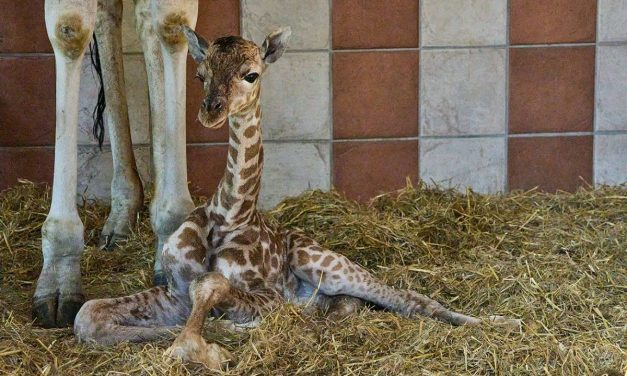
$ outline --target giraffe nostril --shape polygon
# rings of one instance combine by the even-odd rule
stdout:
[[[209,104],[207,107],[209,111],[219,111],[225,107],[225,103],[224,99],[218,98],[214,98]]]

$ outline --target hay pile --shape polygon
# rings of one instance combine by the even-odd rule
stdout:
[[[430,320],[409,320],[386,312],[366,310],[339,323],[288,305],[269,315],[260,327],[241,333],[232,333],[213,321],[206,325],[205,337],[223,344],[237,356],[238,364],[224,374],[233,375],[397,375],[470,374],[623,375],[627,370],[627,261],[627,192],[624,187],[580,191],[575,194],[546,195],[534,191],[500,197],[457,193],[420,186],[375,199],[369,208],[348,201],[335,193],[312,192],[284,202],[270,214],[287,227],[300,226],[322,243],[354,259],[394,286],[412,288],[433,297],[454,309],[476,315],[500,314],[524,319],[521,332],[510,332],[488,327],[456,328]],[[69,329],[45,330],[30,325],[30,300],[40,268],[40,227],[48,210],[50,191],[30,184],[24,184],[0,194],[0,267],[3,279],[0,294],[0,374],[107,374],[193,374],[204,369],[191,365],[186,366],[161,356],[168,341],[106,348],[78,345]],[[153,238],[145,212],[128,243],[113,253],[100,252],[93,246],[106,215],[106,209],[88,201],[79,211],[85,224],[87,248],[83,258],[83,282],[89,298],[117,296],[138,291],[150,284]]]

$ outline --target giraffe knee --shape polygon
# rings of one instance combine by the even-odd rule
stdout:
[[[208,302],[210,299],[214,304],[215,301],[220,299],[227,294],[230,289],[230,283],[220,272],[209,272],[195,279],[190,286],[190,296],[193,302]]]
[[[77,13],[69,13],[60,15],[55,25],[54,34],[51,39],[54,46],[60,50],[63,54],[72,59],[77,59],[84,51],[87,46],[93,31],[93,26],[87,25],[84,17]]]
[[[94,342],[98,343],[102,341],[100,337],[103,332],[104,323],[99,322],[98,318],[102,316],[102,307],[99,300],[90,300],[83,305],[77,314],[74,323],[74,333],[79,342]]]
[[[181,26],[186,25],[190,25],[188,18],[183,12],[179,13],[171,13],[165,16],[160,22],[158,28],[158,33],[160,38],[166,47],[172,52],[179,51],[186,46],[186,39],[184,34],[183,34]]]
[[[191,200],[184,197],[173,197],[159,196],[152,201],[150,209],[151,222],[153,229],[157,236],[162,237],[164,242],[168,240],[168,237],[178,229],[188,216],[193,209],[193,203]]]

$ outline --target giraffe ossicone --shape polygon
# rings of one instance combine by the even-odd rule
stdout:
[[[209,344],[200,336],[207,313],[213,312],[239,324],[253,323],[274,307],[288,300],[302,304],[312,303],[332,314],[351,314],[366,301],[410,317],[422,315],[456,325],[479,325],[481,319],[448,310],[435,300],[411,290],[397,289],[381,282],[368,271],[344,256],[325,249],[301,231],[284,229],[271,223],[256,209],[263,163],[263,149],[261,131],[260,85],[267,68],[284,54],[290,30],[281,29],[268,35],[261,47],[240,37],[226,37],[207,42],[187,27],[184,31],[190,45],[190,52],[198,64],[197,75],[204,88],[205,98],[197,116],[203,125],[210,128],[218,126],[228,117],[229,142],[225,173],[209,203],[195,209],[183,224],[170,236],[163,249],[163,263],[169,285],[121,298],[94,300],[86,303],[77,316],[75,332],[79,340],[111,344],[123,341],[139,341],[171,334],[172,326],[186,324],[165,354],[185,360],[202,363],[211,368],[220,368],[223,363],[233,360],[231,355],[217,344]],[[514,326],[520,322],[499,317],[490,317],[489,322]]]

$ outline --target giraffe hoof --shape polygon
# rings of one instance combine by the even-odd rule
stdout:
[[[184,362],[188,362],[202,364],[210,369],[220,370],[224,364],[228,364],[232,363],[234,359],[232,355],[229,351],[214,343],[207,344],[199,335],[197,338],[189,337],[182,339],[178,339],[164,353],[164,355]]]
[[[124,241],[128,238],[124,235],[117,234],[114,232],[107,234],[102,233],[99,240],[98,246],[100,250],[108,251],[112,251],[118,246],[120,242]]]
[[[154,276],[153,277],[153,286],[166,286],[168,285],[167,280],[167,278],[164,272],[155,272]]]
[[[84,303],[85,299],[82,294],[60,294],[57,293],[41,297],[33,297],[32,314],[36,324],[45,328],[58,328],[72,326],[76,315]]]
[[[494,315],[489,317],[489,322],[495,326],[513,330],[520,330],[522,326],[522,320],[518,319],[510,319],[503,316]]]

